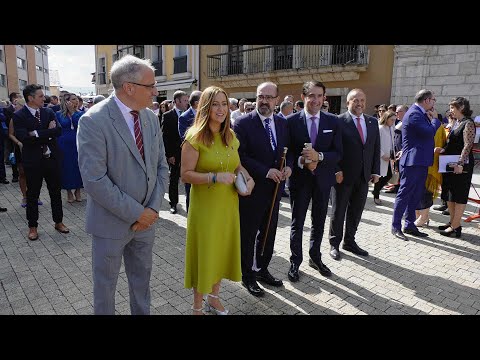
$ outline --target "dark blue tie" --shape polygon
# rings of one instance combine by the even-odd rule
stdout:
[[[272,132],[270,125],[270,118],[266,118],[265,121],[265,127],[267,134],[268,138],[269,138],[272,149],[274,152],[276,149],[276,144],[275,139]]]

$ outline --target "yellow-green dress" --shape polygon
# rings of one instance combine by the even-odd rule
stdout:
[[[184,284],[185,288],[194,288],[201,293],[211,293],[213,285],[223,279],[228,279],[235,281],[241,281],[241,263],[239,205],[238,194],[233,184],[229,185],[217,183],[211,184],[192,184],[190,192],[190,201],[187,222],[187,234],[185,258],[185,269]],[[192,140],[191,131],[186,134],[186,140],[199,152],[199,156],[195,171],[205,173],[234,172],[240,162],[238,153],[239,141],[236,136],[228,148],[223,144],[219,133],[215,134],[213,145],[208,147]]]

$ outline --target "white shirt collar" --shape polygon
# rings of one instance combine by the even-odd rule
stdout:
[[[34,109],[25,104],[25,107],[30,111],[33,116],[35,116],[37,109]],[[40,110],[39,108],[38,110]]]
[[[352,118],[352,119],[356,120],[355,119],[359,117],[361,120],[365,121],[364,115],[363,113],[359,116],[358,116],[354,114],[348,110],[348,112]]]

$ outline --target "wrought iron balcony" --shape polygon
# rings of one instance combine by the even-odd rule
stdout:
[[[365,65],[368,63],[368,49],[367,45],[275,45],[212,55],[207,55],[207,76],[211,78],[244,74],[254,74],[266,72],[312,69],[318,69],[322,67],[332,66]]]

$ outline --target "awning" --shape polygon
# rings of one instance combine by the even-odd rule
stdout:
[[[158,91],[167,90],[181,89],[185,88],[189,89],[193,83],[194,83],[195,79],[190,79],[186,80],[176,81],[171,81],[157,84],[157,87],[156,87]]]

